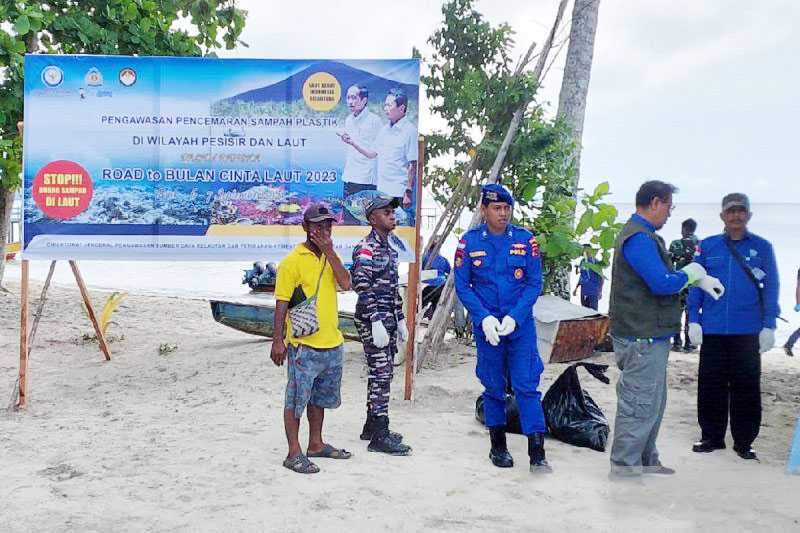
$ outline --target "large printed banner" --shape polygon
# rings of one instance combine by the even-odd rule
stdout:
[[[378,194],[399,198],[401,205],[395,211],[398,226],[392,243],[403,261],[414,261],[418,145],[419,67],[418,60],[257,60],[107,56],[27,55],[25,61],[24,176],[24,257],[33,259],[194,260],[278,260],[305,238],[301,225],[304,208],[313,203],[325,203],[339,220],[333,234],[337,251],[347,259],[357,241],[369,231],[364,207]]]

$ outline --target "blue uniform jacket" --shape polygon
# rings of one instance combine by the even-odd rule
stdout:
[[[448,275],[450,274],[451,270],[450,263],[445,258],[438,254],[433,260],[428,268],[437,270],[438,274],[437,277],[423,281],[423,284],[434,287],[438,287],[444,284]],[[422,264],[423,268],[425,268],[429,257],[427,255],[423,257]]]
[[[508,314],[514,319],[519,330],[531,322],[533,315],[532,308],[542,290],[542,266],[538,243],[532,233],[522,228],[509,225],[504,235],[490,236],[487,225],[483,224],[465,233],[460,241],[455,256],[455,286],[459,299],[469,312],[477,331],[482,320],[490,314],[501,320]],[[529,330],[535,334],[533,327]]]
[[[596,272],[584,266],[585,263],[591,263],[596,264],[600,262],[593,258],[586,259],[584,258],[581,262],[579,270],[579,279],[578,284],[581,288],[583,295],[587,296],[589,295],[598,296],[602,293],[603,280],[602,276]]]
[[[776,319],[780,312],[778,303],[779,283],[776,261],[771,244],[767,240],[748,232],[743,239],[733,243],[757,276],[762,276],[765,317],[761,316],[758,292],[754,284],[733,256],[724,241],[726,235],[722,234],[706,238],[700,243],[700,254],[695,261],[702,265],[709,275],[719,278],[725,288],[725,294],[717,301],[698,288],[690,288],[687,304],[690,322],[698,322],[703,328],[704,333],[718,335],[757,334],[763,327],[775,329]]]

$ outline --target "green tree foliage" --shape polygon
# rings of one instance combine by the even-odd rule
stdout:
[[[0,189],[12,190],[20,185],[21,154],[17,123],[22,120],[23,102],[23,61],[25,53],[194,56],[213,55],[214,51],[223,47],[231,49],[242,42],[238,39],[244,27],[246,12],[235,7],[235,0],[81,0],[51,0],[43,2],[0,0],[0,156]]]
[[[568,163],[572,147],[564,125],[545,117],[542,107],[535,103],[537,81],[530,74],[514,77],[516,66],[512,55],[513,31],[506,23],[494,27],[473,9],[473,0],[451,0],[444,4],[442,26],[427,40],[434,50],[426,63],[428,72],[422,76],[433,115],[444,123],[444,127],[426,136],[430,162],[425,180],[439,203],[445,203],[460,179],[472,154],[476,154],[478,176],[486,175],[492,166],[514,112],[524,102],[531,101],[501,169],[502,183],[513,191],[518,203],[515,213],[518,222],[537,233],[545,261],[545,290],[549,289],[550,275],[558,265],[567,266],[582,253],[581,243],[588,242],[603,253],[600,268],[608,264],[609,252],[620,226],[616,221],[616,208],[602,201],[609,193],[609,183],[600,184],[592,193],[578,196],[583,216],[575,227],[573,216],[578,202],[572,198],[571,180],[575,170]],[[477,205],[478,191],[475,187],[471,200],[471,208]]]

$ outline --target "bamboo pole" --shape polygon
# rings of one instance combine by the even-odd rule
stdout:
[[[20,307],[20,357],[18,387],[18,399],[17,408],[24,409],[27,405],[27,376],[28,356],[29,352],[28,347],[28,301],[29,279],[29,260],[23,260],[21,267],[21,284]]]
[[[48,274],[44,283],[39,301],[34,315],[34,319],[28,340],[28,358],[31,352],[40,319],[42,315],[45,302],[50,283],[53,276],[56,262],[55,260],[51,262]]]
[[[91,322],[94,328],[101,349],[107,361],[111,359],[110,352],[104,335],[97,320],[89,295],[82,277],[78,269],[77,263],[73,260],[70,260],[69,263],[74,275],[79,288]]]
[[[418,143],[417,178],[416,187],[416,207],[415,220],[416,224],[415,253],[416,262],[409,264],[406,322],[408,326],[408,338],[406,342],[405,377],[404,400],[412,400],[413,389],[414,359],[416,349],[416,339],[418,303],[421,258],[420,253],[420,220],[426,145],[424,137],[420,136]]]

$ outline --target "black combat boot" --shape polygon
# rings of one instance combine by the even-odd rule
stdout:
[[[553,471],[545,458],[544,441],[544,433],[535,433],[528,436],[528,451],[530,459],[530,471],[536,473],[550,473]]]
[[[359,439],[367,441],[371,440],[373,435],[374,430],[375,422],[378,417],[368,414]],[[403,436],[396,432],[390,431],[389,434],[392,439],[398,442],[402,442]]]
[[[373,430],[372,437],[368,446],[367,451],[385,453],[391,455],[402,456],[409,455],[412,451],[411,447],[392,438],[388,428],[389,422],[388,416],[378,416],[373,423]]]
[[[506,434],[504,425],[503,426],[489,427],[491,446],[489,457],[492,462],[496,467],[503,468],[508,468],[513,467],[513,458],[507,448]]]

